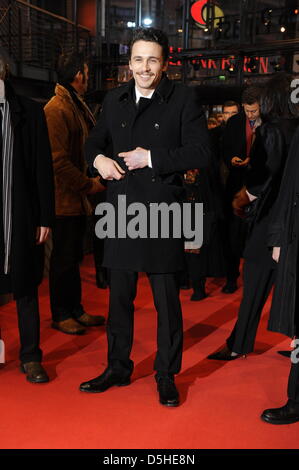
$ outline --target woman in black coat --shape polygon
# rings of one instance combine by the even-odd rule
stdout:
[[[230,336],[227,340],[227,346],[220,351],[208,357],[212,359],[231,360],[243,356],[253,351],[256,333],[262,311],[274,282],[276,265],[268,248],[267,237],[268,228],[273,212],[273,207],[278,195],[281,179],[291,140],[298,124],[298,110],[291,102],[290,77],[280,74],[269,81],[261,99],[261,113],[263,124],[257,129],[255,142],[252,148],[250,165],[245,178],[245,186],[236,196],[233,202],[233,206],[236,214],[244,217],[246,210],[249,230],[244,253],[244,267],[243,276],[244,280],[243,295],[236,324]]]
[[[298,264],[299,208],[298,200],[299,196],[299,166],[298,162],[299,134],[299,128],[297,128],[290,150],[280,190],[279,196],[275,205],[274,215],[268,230],[268,245],[273,248],[273,258],[277,263],[277,274],[268,326],[270,330],[284,334],[292,338],[299,336],[298,290],[299,286]],[[288,401],[284,407],[265,410],[261,416],[264,421],[273,424],[288,424],[299,421],[299,368],[298,339],[291,357],[291,366],[288,385]]]

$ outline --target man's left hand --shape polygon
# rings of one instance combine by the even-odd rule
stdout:
[[[48,227],[37,227],[36,236],[36,244],[39,245],[45,242],[47,239],[50,232],[50,228]]]
[[[127,152],[122,152],[118,154],[118,156],[124,158],[124,161],[129,170],[133,170],[143,168],[147,166],[148,166],[148,150],[144,149],[140,147],[135,148],[137,149]]]
[[[246,215],[245,214],[244,210],[247,205],[250,204],[250,200],[246,191],[246,187],[243,187],[234,197],[232,204],[234,214],[242,218]]]
[[[243,167],[248,165],[250,161],[250,158],[248,157],[244,160],[243,160],[238,157],[233,157],[231,160],[231,162],[232,166],[239,167]]]

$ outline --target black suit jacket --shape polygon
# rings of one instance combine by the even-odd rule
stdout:
[[[117,211],[117,195],[125,195],[127,204],[141,201],[148,209],[151,203],[170,203],[181,201],[183,193],[182,182],[183,173],[188,169],[207,167],[210,159],[210,143],[204,113],[193,90],[185,86],[176,84],[164,75],[151,100],[142,98],[137,109],[134,97],[134,79],[124,86],[107,93],[99,120],[86,142],[85,149],[88,164],[92,167],[95,157],[99,154],[113,157],[126,172],[125,177],[122,181],[107,181],[107,202],[111,203]],[[182,239],[124,238],[107,239],[105,244],[104,265],[111,268],[127,269],[150,272],[172,272],[182,269],[184,265]],[[152,168],[147,167],[133,171],[128,171],[123,159],[118,157],[118,153],[132,150],[139,146],[151,150]]]
[[[222,151],[223,159],[229,171],[229,173],[226,184],[227,203],[230,204],[235,194],[241,189],[244,184],[244,179],[246,171],[246,168],[240,168],[232,166],[231,159],[236,156],[244,160],[246,157],[246,116],[243,111],[238,114],[231,117],[228,121],[223,132],[222,145]]]

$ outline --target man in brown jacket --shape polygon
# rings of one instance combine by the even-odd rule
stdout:
[[[52,234],[53,246],[50,263],[49,281],[52,318],[52,327],[68,334],[81,334],[85,332],[85,326],[103,325],[104,321],[104,316],[92,316],[86,313],[81,303],[81,282],[79,266],[83,256],[83,240],[86,223],[86,216],[91,214],[91,208],[87,195],[94,194],[104,189],[98,178],[88,178],[86,174],[86,165],[83,153],[83,145],[90,130],[95,124],[94,117],[82,98],[87,90],[88,80],[88,67],[82,55],[78,54],[61,55],[59,60],[58,71],[58,83],[55,89],[55,94],[47,104],[45,110],[51,146],[55,180],[56,219]]]

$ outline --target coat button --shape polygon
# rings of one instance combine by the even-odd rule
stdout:
[[[158,130],[159,130],[160,126],[158,123],[155,123],[154,126],[155,129]]]
[[[122,122],[121,125],[122,128],[125,128],[126,126],[126,122]]]
[[[296,207],[297,205],[296,201],[295,203],[294,201],[293,206]]]
[[[154,177],[152,177],[152,182],[155,182],[156,180],[156,178]]]

